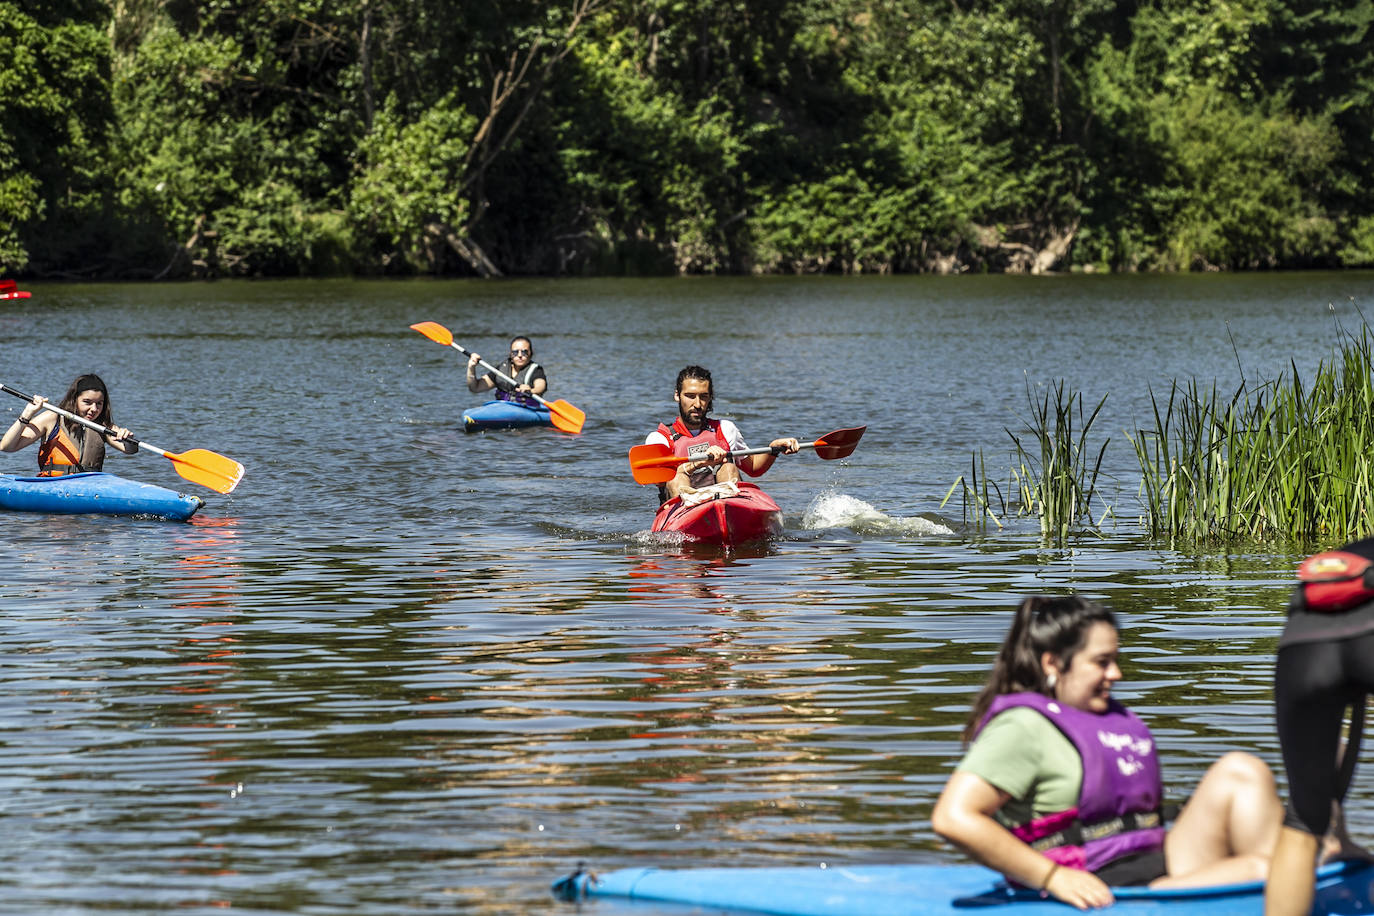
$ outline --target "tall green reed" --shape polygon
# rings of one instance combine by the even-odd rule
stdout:
[[[1357,336],[1344,331],[1338,353],[1317,367],[1310,386],[1305,386],[1294,364],[1291,378],[1242,386],[1226,399],[1215,388],[1174,381],[1163,406],[1151,391],[1154,427],[1130,436],[1142,472],[1141,497],[1149,534],[1176,542],[1288,541],[1305,543],[1347,540],[1374,532],[1374,481],[1369,462],[1374,459],[1374,361],[1370,331],[1366,324]]]
[[[1012,473],[1020,503],[1020,513],[1038,518],[1043,538],[1063,544],[1072,529],[1079,527],[1097,528],[1111,511],[1107,509],[1097,523],[1091,519],[1091,506],[1104,453],[1110,440],[1104,440],[1094,459],[1087,443],[1090,431],[1106,400],[1105,395],[1086,417],[1083,396],[1060,380],[1044,392],[1038,403],[1027,383],[1027,398],[1032,412],[1021,437],[1007,428],[1015,446],[1017,466]]]
[[[953,483],[940,504],[942,510],[956,490],[961,488],[962,504],[962,520],[964,525],[971,525],[981,531],[986,529],[986,524],[989,519],[1000,528],[1004,527],[997,513],[993,511],[992,496],[996,495],[1002,516],[1006,514],[1005,502],[1000,489],[987,475],[983,453],[981,448],[972,459],[970,474],[967,478],[962,475]]]

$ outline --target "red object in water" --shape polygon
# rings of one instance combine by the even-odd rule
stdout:
[[[783,528],[781,509],[771,497],[754,484],[739,482],[735,495],[724,495],[690,505],[684,505],[681,497],[668,500],[658,510],[651,529],[655,532],[678,532],[690,540],[729,546],[765,539],[780,534]]]

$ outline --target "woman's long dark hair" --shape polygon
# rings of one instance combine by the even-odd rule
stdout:
[[[1086,644],[1087,634],[1092,625],[1101,622],[1118,628],[1114,614],[1103,605],[1074,596],[1058,598],[1033,595],[1025,599],[1018,607],[987,682],[976,698],[962,737],[966,743],[971,740],[988,708],[998,695],[1020,692],[1036,692],[1051,696],[1041,664],[1041,656],[1047,651],[1057,659],[1061,670],[1067,670],[1073,657]]]
[[[77,399],[81,392],[92,390],[100,392],[103,396],[103,406],[101,412],[94,422],[107,427],[112,426],[112,407],[109,393],[105,384],[99,376],[92,374],[83,374],[74,380],[58,406],[62,409],[75,413]],[[68,424],[76,429],[80,429],[79,424]]]

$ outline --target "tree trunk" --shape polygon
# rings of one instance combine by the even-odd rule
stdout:
[[[1072,224],[1062,231],[1051,231],[1050,238],[1036,255],[1030,269],[1031,274],[1042,274],[1048,271],[1067,254],[1080,223],[1079,219],[1075,218]]]
[[[360,63],[364,112],[364,125],[366,132],[371,132],[375,111],[375,94],[372,75],[372,57],[370,43],[372,24],[372,8],[370,3],[365,3],[363,9],[363,20],[359,44]]]
[[[191,235],[181,248],[175,250],[170,261],[153,279],[161,280],[168,276],[178,265],[184,262],[188,263],[192,262],[191,253],[201,241],[202,230],[206,220],[206,214],[201,214],[196,218]]]

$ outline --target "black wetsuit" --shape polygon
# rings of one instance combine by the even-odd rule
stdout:
[[[1331,613],[1308,610],[1295,598],[1287,624],[1280,639],[1275,674],[1276,723],[1289,785],[1289,797],[1285,825],[1320,837],[1329,829],[1333,801],[1339,800],[1346,788],[1337,767],[1345,711],[1354,704],[1363,705],[1366,695],[1374,692],[1374,602],[1368,602],[1343,612]],[[1341,550],[1374,558],[1374,538],[1348,545]]]

